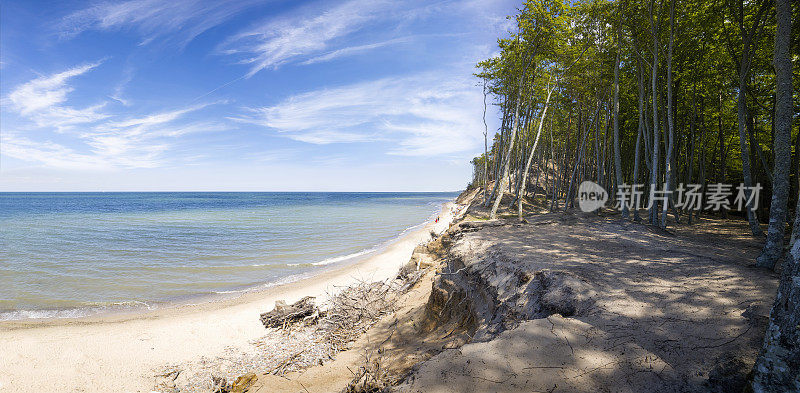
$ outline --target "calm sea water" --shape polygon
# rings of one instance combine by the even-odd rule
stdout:
[[[410,228],[419,225],[437,213],[443,203],[454,198],[456,193],[0,193],[0,320],[31,318],[81,316],[118,308],[147,307],[204,294],[231,293],[244,289],[296,279],[337,263],[346,263],[381,248]]]

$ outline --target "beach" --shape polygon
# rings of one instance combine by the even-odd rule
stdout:
[[[341,288],[361,280],[375,281],[393,278],[401,266],[407,263],[415,247],[431,238],[431,232],[442,233],[452,220],[451,202],[443,206],[438,222],[430,222],[406,234],[377,253],[351,264],[334,268],[291,283],[251,292],[245,292],[239,297],[144,311],[110,314],[71,319],[44,319],[0,322],[0,387],[5,391],[80,392],[150,392],[156,373],[167,365],[220,356],[227,350],[248,348],[251,341],[266,334],[258,315],[271,309],[277,299],[291,303],[305,296],[314,296],[321,299]]]

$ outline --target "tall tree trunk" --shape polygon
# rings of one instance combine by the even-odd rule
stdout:
[[[486,104],[487,94],[487,82],[484,77],[483,84],[483,92],[484,98],[483,102],[484,106],[483,113],[483,120],[485,128],[483,135],[484,135],[484,145],[485,149],[484,158],[484,185],[483,189],[484,203],[488,200],[488,126],[486,122],[487,102]]]
[[[776,73],[776,96],[775,119],[773,193],[770,208],[770,217],[767,235],[767,239],[762,252],[757,261],[758,266],[772,269],[783,253],[789,186],[789,169],[791,162],[791,154],[790,147],[792,114],[792,65],[789,56],[789,49],[791,33],[791,22],[785,22],[788,26],[780,26],[783,15],[778,15],[778,31],[775,36],[774,66]],[[788,7],[790,11],[778,10],[791,14],[791,8],[789,4],[783,5],[779,0],[776,5]],[[787,29],[782,32],[781,28]]]
[[[533,115],[533,109],[531,104],[526,111],[526,115],[523,119],[523,124],[520,129],[520,141],[517,167],[516,190],[515,198],[509,206],[511,209],[517,201],[520,201],[525,192],[526,188],[525,181],[527,181],[527,171],[523,171],[523,168],[527,168],[525,164],[528,151],[526,148],[530,134],[529,130],[531,127],[531,119]],[[525,143],[523,143],[523,136],[524,134]],[[535,149],[531,149],[532,153]]]
[[[790,185],[793,189],[790,189],[790,196],[798,196],[798,193],[800,193],[800,173],[797,172],[800,168],[800,131],[795,135],[794,144],[794,149],[793,156],[792,165],[790,173]],[[773,111],[772,121],[774,130],[774,113]],[[798,197],[798,200],[793,202],[797,203],[799,200],[800,202],[800,197]],[[794,242],[794,241],[791,242],[790,249]],[[794,238],[794,231],[792,235],[793,240]],[[773,108],[775,106],[773,103]]]
[[[722,114],[723,106],[722,91],[719,92],[718,111],[718,135],[719,163],[717,183],[723,183],[726,181],[727,157],[727,149],[724,138],[723,129],[723,118]],[[727,212],[725,209],[721,209],[721,214],[723,218],[727,218]]]
[[[753,185],[751,174],[749,144],[746,138],[746,131],[747,111],[745,99],[746,83],[740,78],[737,108],[738,130],[742,164],[743,180],[745,188],[745,196],[747,199],[746,210],[747,216],[751,231],[754,236],[762,235],[763,233],[758,222],[756,211],[750,200],[751,198],[751,193],[750,189]]]
[[[665,160],[665,172],[664,195],[669,195],[672,181],[673,171],[672,167],[673,157],[674,133],[672,83],[672,62],[674,35],[674,28],[675,0],[670,1],[670,35],[668,47],[667,70],[667,112],[668,134],[668,142]],[[669,205],[667,198],[663,204],[661,223],[661,228],[666,228],[667,222],[667,213]]]
[[[582,140],[578,146],[578,153],[576,156],[576,160],[570,180],[565,202],[564,211],[566,211],[572,204],[572,193],[578,171],[579,166],[583,163],[586,141],[594,121],[595,121],[599,115],[600,108],[600,104],[598,100],[598,105],[596,113],[594,117],[586,127],[586,131],[584,132]]]
[[[656,191],[657,187],[659,170],[660,134],[658,115],[658,93],[657,85],[658,73],[658,53],[659,49],[658,40],[658,30],[655,22],[653,19],[653,12],[654,0],[651,0],[649,9],[653,44],[652,51],[653,57],[651,81],[652,87],[653,130],[652,160],[650,184],[651,199],[653,199],[653,205],[650,206],[649,219],[650,224],[654,225],[658,225],[658,203],[652,198],[652,194]]]
[[[620,36],[618,33],[618,46],[615,60],[614,75],[613,100],[613,118],[614,158],[616,189],[615,196],[619,190],[620,185],[623,184],[622,175],[622,168],[620,150],[619,119],[619,71],[620,59],[621,43],[619,42]],[[622,209],[622,218],[628,218],[629,214],[627,204],[623,204]],[[638,135],[637,138],[637,155],[636,160],[638,160]]]
[[[690,122],[689,139],[689,146],[690,152],[688,178],[688,184],[694,184],[694,169],[696,146],[695,136],[697,115],[696,112],[696,93],[693,85],[692,102],[692,106]],[[689,213],[688,220],[688,224],[693,224],[694,212],[690,206],[688,212]]]
[[[644,84],[644,75],[642,61],[637,56],[637,63],[639,64],[638,81],[639,92],[638,103],[638,126],[635,147],[635,151],[633,175],[633,186],[637,185],[639,181],[640,163],[640,157],[641,141],[643,137],[645,117],[644,100],[645,91]],[[634,206],[634,215],[633,219],[637,222],[641,221],[639,210],[638,201],[631,201],[637,203]],[[645,136],[645,142],[647,139]]]
[[[745,28],[744,23],[743,0],[740,0],[740,11],[738,15],[742,49],[739,65],[737,108],[737,116],[738,130],[742,163],[743,180],[745,188],[745,195],[747,199],[746,212],[751,231],[754,236],[761,236],[763,232],[759,224],[755,208],[750,201],[751,195],[752,179],[749,144],[746,138],[746,124],[748,120],[748,111],[746,99],[746,95],[753,53],[753,43],[762,20],[762,16],[766,9],[767,0],[760,1],[760,7],[748,32]]]
[[[519,125],[520,108],[522,101],[522,89],[527,69],[527,63],[520,76],[517,91],[517,99],[515,105],[515,109],[510,138],[508,142],[508,152],[505,159],[505,163],[502,176],[499,181],[500,183],[497,195],[490,213],[490,219],[496,219],[496,213],[500,204],[507,184],[509,180],[509,172],[511,153],[514,145],[514,141]]]
[[[755,393],[800,391],[800,315],[800,243],[795,243],[784,265],[776,298],[771,311],[770,320],[764,340],[762,351],[754,366],[752,388]],[[776,134],[790,135],[792,119],[792,66],[790,54],[791,30],[791,0],[776,0],[776,10],[777,28],[775,39],[774,65],[776,72],[776,107],[775,112]],[[779,166],[776,162],[776,171]]]
[[[530,152],[523,172],[522,181],[523,186],[527,181],[527,177],[532,161],[535,152],[538,144],[546,114],[549,104],[552,91],[555,87],[555,86],[551,89],[548,84],[548,93],[539,123],[533,146]],[[523,202],[522,197],[524,194],[524,187],[518,201],[518,216],[521,220],[523,211]]]
[[[500,173],[502,169],[503,158],[502,151],[505,132],[507,127],[508,117],[509,97],[506,95],[504,102],[500,133],[499,146],[495,147],[493,143],[493,150],[496,150],[494,177],[495,183],[492,192],[487,200],[484,201],[484,206],[488,207],[498,190],[500,183]]]
[[[700,117],[698,121],[701,132],[701,137],[700,172],[701,196],[700,194],[701,200],[705,197],[704,192],[706,185],[706,135],[706,131],[703,114],[705,107],[705,102],[701,96],[700,112]],[[703,209],[699,209],[695,212],[697,217],[699,221],[701,210]]]

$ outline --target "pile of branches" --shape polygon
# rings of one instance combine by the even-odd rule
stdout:
[[[390,375],[385,366],[384,368],[380,350],[377,354],[367,352],[365,362],[354,374],[355,375],[342,392],[345,393],[377,393],[385,391],[396,382]]]
[[[277,301],[275,309],[269,312],[261,314],[261,320],[265,327],[289,331],[299,328],[306,327],[313,329],[317,337],[315,341],[329,347],[332,354],[347,348],[348,344],[355,340],[382,317],[394,311],[394,307],[397,295],[407,289],[410,280],[418,280],[418,275],[412,275],[404,279],[400,279],[389,283],[381,281],[375,282],[360,281],[343,289],[335,295],[329,295],[328,307],[324,311],[316,305],[313,297],[306,297],[293,304],[289,305],[282,301]]]
[[[267,373],[278,375],[282,375],[289,371],[296,370],[298,365],[308,365],[321,363],[326,359],[331,359],[336,353],[348,349],[350,344],[357,339],[384,316],[394,312],[399,295],[405,292],[417,282],[424,272],[414,270],[399,274],[395,280],[374,282],[360,281],[328,296],[327,306],[323,309],[316,305],[314,297],[306,297],[288,306],[284,301],[278,301],[274,310],[261,315],[261,320],[265,327],[277,329],[292,337],[298,332],[305,331],[311,334],[310,342],[306,341],[301,350],[272,367]],[[372,388],[386,385],[389,381],[385,371],[372,359],[356,373],[352,385],[354,392],[377,391]]]
[[[345,349],[349,343],[355,340],[382,317],[394,311],[395,300],[398,293],[398,287],[381,281],[369,283],[361,281],[356,284],[346,288],[336,295],[330,297],[328,308],[318,324],[318,330],[325,341],[329,343],[334,351],[339,351]]]

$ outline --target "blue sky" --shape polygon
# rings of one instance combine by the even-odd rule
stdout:
[[[473,74],[475,63],[496,53],[496,39],[513,27],[505,16],[514,13],[517,2],[501,0],[444,1],[279,1],[132,0],[119,2],[5,1],[0,9],[0,191],[254,190],[259,191],[440,191],[462,189],[472,172],[468,160],[483,150],[482,90]],[[497,127],[496,115],[489,109],[490,132]]]

